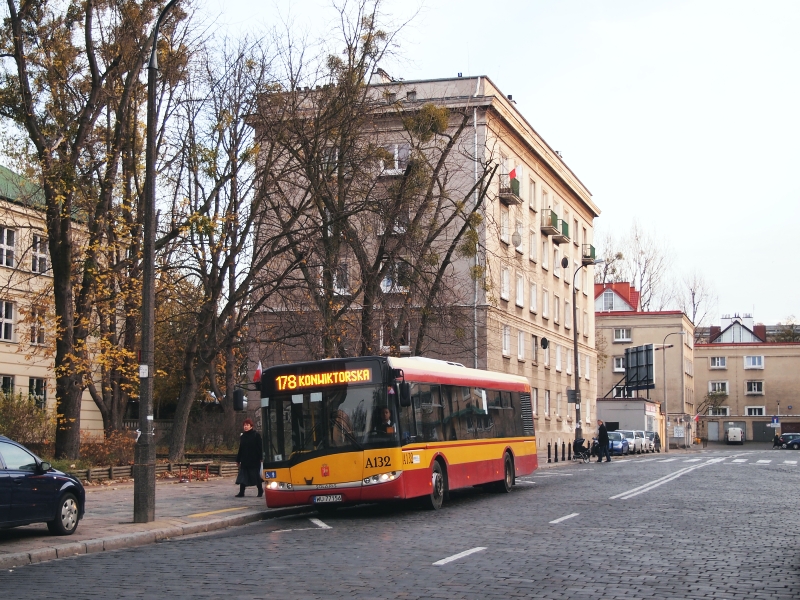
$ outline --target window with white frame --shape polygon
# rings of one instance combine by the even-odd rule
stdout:
[[[561,315],[561,300],[559,296],[554,294],[553,299],[553,319],[555,323],[559,323]]]
[[[524,254],[524,238],[522,237],[523,231],[523,224],[521,220],[516,220],[514,234],[518,236],[519,241],[519,245],[515,245],[515,250],[520,254]],[[512,243],[514,239],[512,236]]]
[[[537,311],[537,285],[535,282],[531,282],[529,290],[530,312],[535,314]]]
[[[684,360],[684,372],[688,375],[693,376],[693,361],[687,358],[685,359]]]
[[[629,387],[620,385],[614,387],[612,391],[612,397],[617,398],[628,398],[632,397],[632,391]]]
[[[46,379],[40,378],[29,378],[29,396],[34,399],[38,407],[41,409],[45,408],[46,404]]]
[[[543,187],[542,190],[542,205],[543,210],[550,208],[550,203],[549,194],[548,190]]]
[[[614,328],[614,342],[631,342],[631,328]]]
[[[385,155],[381,161],[382,175],[398,175],[403,173],[406,169],[408,165],[410,156],[410,144],[400,143],[398,144],[389,144],[384,147]]]
[[[4,394],[9,395],[14,393],[14,377],[10,375],[0,375],[0,391]]]
[[[746,395],[764,395],[764,382],[761,380],[747,380],[746,383]]]
[[[509,216],[508,209],[504,207],[501,207],[500,218],[500,240],[504,243],[509,245]]]
[[[511,329],[509,325],[503,325],[502,330],[502,354],[505,356],[510,356],[510,329]]]
[[[399,323],[397,319],[390,315],[384,315],[379,338],[381,348],[383,353],[388,353],[392,351],[392,346],[401,352],[410,352],[410,323],[406,319],[402,327],[398,327]]]
[[[32,272],[42,274],[47,272],[47,251],[46,238],[39,234],[32,234],[32,241],[31,253],[32,257],[32,264],[31,268]]]
[[[15,230],[4,227],[0,227],[0,266],[15,267],[15,261]]]
[[[509,300],[510,296],[510,269],[507,267],[503,267],[501,273],[501,286],[500,295],[501,299],[505,300]]]
[[[708,416],[721,416],[725,417],[730,416],[730,408],[726,406],[719,406],[717,407],[709,407],[708,412]]]
[[[525,334],[523,330],[518,330],[518,360],[523,361],[525,358]]]
[[[531,398],[532,410],[535,415],[537,415],[539,411],[538,400],[538,388],[532,388],[531,393]]]
[[[581,288],[581,277],[576,278],[573,276],[576,291],[580,290]],[[577,261],[573,260],[573,273],[576,273],[579,265]]]
[[[556,345],[555,356],[555,367],[557,372],[562,372],[562,345]]]
[[[408,291],[408,287],[411,275],[411,265],[407,262],[403,260],[396,260],[387,267],[384,277],[381,283],[381,289],[383,293],[404,293]]]
[[[550,415],[550,390],[545,390],[545,405],[544,407],[545,415],[548,416]]]
[[[537,248],[538,244],[535,231],[531,230],[529,232],[529,260],[533,262],[537,262]]]
[[[515,302],[517,306],[522,307],[524,306],[524,278],[523,274],[518,272],[516,275],[516,293]]]
[[[744,356],[744,369],[764,369],[764,356]]]
[[[45,343],[45,309],[38,307],[32,307],[30,314],[30,324],[31,330],[30,343],[34,345],[41,345]]]
[[[565,300],[564,307],[564,318],[565,328],[570,329],[572,325],[572,314],[571,303],[567,300]]]
[[[549,317],[549,291],[547,288],[543,288],[542,301],[542,317],[546,319],[550,318]]]
[[[0,339],[7,341],[13,341],[14,331],[14,304],[9,301],[0,301]]]
[[[562,414],[562,394],[563,393],[559,392],[556,395],[556,415],[559,416]]]
[[[625,373],[625,356],[614,356],[613,359],[613,372],[620,372]]]
[[[345,295],[349,294],[350,285],[349,282],[349,267],[347,262],[341,262],[335,267],[333,274],[333,293],[339,295]]]
[[[728,381],[709,381],[709,393],[728,394]]]
[[[575,246],[579,246],[579,230],[578,219],[573,219],[573,229],[572,231],[574,243]]]
[[[606,312],[613,311],[614,305],[614,294],[612,290],[605,290],[603,293],[603,311]]]
[[[553,250],[553,276],[560,278],[561,276],[561,265],[559,249],[556,246]]]
[[[529,200],[529,206],[530,210],[537,212],[536,195],[536,184],[533,180],[529,180],[529,194],[528,192]]]
[[[584,376],[585,380],[590,380],[591,374],[591,358],[588,354],[585,358],[585,369]]]
[[[533,362],[538,362],[538,356],[539,338],[535,335],[531,335],[531,358]]]
[[[589,335],[589,318],[587,310],[584,310],[583,313],[583,329],[582,327],[584,337],[588,337]]]
[[[588,276],[587,271],[589,270],[585,268],[581,270],[580,276],[581,282],[581,286],[584,296],[587,296],[589,287],[587,281]]]
[[[549,344],[546,349],[545,347],[543,350],[544,354],[544,363],[545,367],[549,368],[550,366],[550,346]]]
[[[547,270],[549,269],[548,259],[549,251],[548,243],[546,237],[543,237],[542,240],[541,265],[542,269]]]
[[[566,348],[566,371],[568,375],[572,375],[573,371],[573,352]]]
[[[726,357],[710,357],[710,369],[726,369]]]
[[[765,406],[745,406],[746,416],[765,416]]]

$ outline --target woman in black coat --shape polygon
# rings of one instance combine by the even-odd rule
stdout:
[[[236,484],[240,485],[240,490],[236,497],[244,497],[245,488],[249,486],[256,486],[258,491],[258,497],[263,496],[263,491],[261,475],[262,447],[262,442],[260,434],[254,430],[252,420],[246,419],[243,424],[244,431],[241,435],[239,450],[237,456],[237,465],[239,469]]]

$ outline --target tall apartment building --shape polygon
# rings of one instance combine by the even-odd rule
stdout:
[[[766,342],[767,327],[755,323],[751,314],[723,316],[720,326],[711,326],[709,342],[695,345],[697,392],[707,398],[701,409],[701,434],[711,441],[723,441],[728,427],[739,427],[745,430],[745,440],[770,441],[775,432],[800,432],[800,401],[797,394],[797,374],[800,370],[800,343]],[[782,426],[777,429],[770,427],[773,418],[777,418]]]
[[[680,311],[641,311],[638,291],[627,282],[594,285],[598,357],[598,398],[619,398],[621,402],[630,397],[648,398],[661,407],[666,387],[667,408],[659,412],[656,418],[662,439],[666,439],[664,429],[666,423],[670,444],[678,446],[690,445],[696,432],[693,418],[696,413],[694,327],[688,317]],[[632,391],[625,386],[625,348],[654,344],[654,365],[655,389]],[[664,413],[670,418],[665,423]]]
[[[478,258],[459,258],[454,262],[455,284],[451,286],[452,304],[459,312],[459,344],[442,342],[427,345],[425,356],[459,362],[469,366],[527,376],[533,389],[532,402],[540,445],[572,440],[576,424],[574,406],[567,403],[567,389],[573,387],[576,368],[581,380],[583,429],[593,429],[597,383],[593,299],[591,295],[593,276],[593,224],[600,211],[585,186],[519,111],[511,96],[503,94],[487,76],[410,81],[395,81],[380,71],[371,81],[372,92],[393,104],[380,123],[379,137],[395,162],[383,173],[391,177],[403,172],[409,149],[402,143],[403,119],[429,103],[469,115],[468,132],[460,138],[452,159],[450,185],[467,195],[486,164],[498,167],[482,210],[483,222],[478,231]],[[305,358],[295,348],[291,352],[274,346],[251,350],[251,365],[262,359],[264,364]],[[400,353],[411,353],[415,340],[406,338],[399,347]],[[396,282],[384,281],[385,299],[398,290]],[[578,364],[573,364],[573,333],[578,332]],[[336,281],[352,282],[343,268]],[[476,262],[483,276],[474,281]],[[386,353],[390,349],[382,342],[380,346]],[[578,316],[573,319],[573,302]]]
[[[36,187],[8,169],[0,166],[0,382],[3,392],[33,396],[41,406],[55,411],[54,342],[56,333],[53,321],[54,313],[51,278],[44,216]],[[83,397],[81,408],[81,429],[96,435],[103,432],[102,418],[88,392]]]

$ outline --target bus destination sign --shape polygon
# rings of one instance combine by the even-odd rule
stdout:
[[[362,368],[360,369],[347,369],[334,371],[315,373],[309,373],[298,375],[293,374],[287,375],[279,375],[275,377],[275,385],[277,391],[295,390],[323,386],[340,385],[352,383],[368,383],[372,382],[372,368]]]

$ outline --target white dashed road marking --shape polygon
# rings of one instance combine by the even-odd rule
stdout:
[[[736,463],[743,463],[747,462],[748,459],[735,459],[731,462]]]
[[[683,462],[688,463],[698,462],[702,459],[698,458],[694,458],[692,459],[688,459],[683,461]]]
[[[768,464],[772,462],[772,460],[759,460],[758,459],[757,464]]]
[[[573,513],[549,522],[551,523],[549,524],[557,524],[574,517],[579,515],[579,513]]]
[[[318,526],[319,528],[324,529],[331,529],[331,526],[329,526],[320,520],[316,518],[309,518],[309,521]]]
[[[667,458],[669,459],[665,459],[658,462],[660,462],[664,463],[671,462],[678,460],[677,458]]]
[[[783,464],[796,465],[797,463],[797,461],[793,460],[787,460],[783,462],[785,463]]]
[[[486,547],[477,547],[448,557],[432,563],[433,566],[441,566],[467,556],[481,551],[486,550]]]

